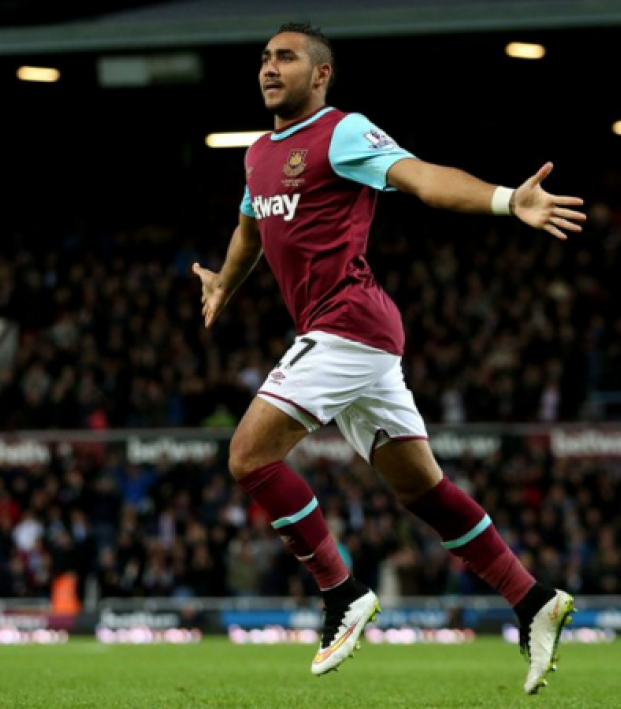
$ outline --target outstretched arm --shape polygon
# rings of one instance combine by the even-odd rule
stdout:
[[[240,220],[231,238],[224,263],[220,272],[216,273],[202,267],[197,263],[193,263],[192,270],[200,279],[202,286],[202,313],[205,319],[205,327],[209,328],[235,291],[243,282],[256,265],[262,253],[262,247],[258,228],[255,219],[240,213]]]
[[[580,232],[587,215],[573,208],[582,206],[583,200],[577,197],[552,195],[543,189],[541,184],[554,168],[549,161],[516,189],[512,190],[494,185],[456,168],[442,166],[412,158],[405,158],[392,165],[387,174],[388,184],[402,191],[414,194],[431,207],[475,213],[513,214],[526,224],[538,229],[543,229],[559,239],[566,239],[565,231]]]

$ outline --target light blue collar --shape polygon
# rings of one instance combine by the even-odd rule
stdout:
[[[270,139],[273,141],[283,140],[299,130],[314,122],[330,111],[335,109],[332,107],[325,107],[314,114],[304,121],[299,123],[294,124],[281,132],[271,134]]]

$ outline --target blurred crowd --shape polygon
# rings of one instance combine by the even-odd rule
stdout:
[[[302,598],[317,595],[313,580],[276,536],[262,510],[249,501],[226,471],[225,449],[199,463],[172,463],[163,458],[153,465],[128,464],[118,452],[96,445],[92,455],[88,444],[69,452],[61,446],[49,465],[3,465],[0,480],[0,597],[48,598],[55,577],[69,571],[77,576],[79,598],[159,596],[173,598],[283,596]],[[447,475],[483,504],[511,547],[540,580],[581,594],[621,593],[621,524],[617,513],[621,486],[621,470],[608,462],[556,460],[540,450],[515,441],[509,445],[513,452],[497,452],[479,460],[466,456],[442,463]],[[344,559],[359,579],[388,597],[453,594],[487,594],[491,590],[439,545],[435,532],[402,510],[379,476],[360,459],[348,466],[320,458],[297,467],[313,486]]]
[[[203,328],[198,278],[189,270],[195,259],[217,271],[225,252],[231,230],[219,226],[203,238],[156,224],[137,228],[47,239],[47,235],[15,232],[2,240],[0,251],[0,322],[16,331],[12,353],[6,336],[0,354],[0,429],[163,427],[235,424],[270,369],[278,362],[293,337],[290,319],[268,267],[263,261],[236,294],[210,333]],[[443,215],[411,232],[411,198],[391,194],[379,209],[367,257],[377,276],[402,310],[407,338],[404,366],[407,381],[427,422],[518,421],[566,421],[620,414],[621,404],[613,397],[621,392],[621,316],[615,296],[621,264],[621,214],[602,202],[592,204],[586,233],[563,242],[507,219]],[[612,392],[611,405],[599,410],[594,403],[602,392]]]
[[[215,221],[208,235],[157,223],[51,235],[35,230],[12,230],[0,242],[0,431],[33,430],[235,426],[255,392],[293,338],[291,322],[266,264],[260,263],[209,333],[202,325],[199,283],[190,271],[193,262],[218,270],[231,232]],[[444,215],[412,227],[412,202],[394,194],[380,203],[367,257],[378,278],[401,308],[407,337],[403,371],[427,423],[498,422],[548,422],[618,417],[621,386],[621,314],[615,302],[621,268],[621,212],[605,200],[590,203],[586,234],[563,243],[506,219]],[[58,453],[49,465],[0,464],[0,597],[47,597],[54,577],[66,570],[76,571],[81,595],[94,588],[98,597],[158,596],[307,595],[315,592],[310,579],[280,543],[261,511],[249,503],[227,473],[225,454],[199,464],[135,465],[110,451],[98,457]],[[621,593],[621,524],[617,515],[621,478],[611,462],[573,461],[569,464],[528,451],[447,462],[445,472],[482,502],[512,547],[541,579],[579,593]],[[432,533],[402,513],[373,471],[360,460],[345,469],[325,460],[304,472],[315,490],[346,561],[363,582],[397,595],[483,593],[487,590],[439,546]]]

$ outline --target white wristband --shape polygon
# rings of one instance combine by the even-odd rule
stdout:
[[[491,212],[496,215],[512,215],[511,205],[510,205],[512,196],[514,192],[514,189],[498,186],[494,192],[491,201]]]

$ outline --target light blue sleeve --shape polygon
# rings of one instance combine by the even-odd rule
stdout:
[[[361,114],[353,113],[344,117],[337,125],[334,130],[329,150],[329,160],[334,171],[340,176],[363,184],[378,190],[391,191],[396,189],[386,184],[386,173],[395,162],[404,158],[416,158],[413,154],[402,148],[390,137]]]
[[[239,208],[240,212],[247,216],[252,218],[256,218],[256,216],[252,204],[249,191],[247,186],[245,186],[244,192],[241,203]]]

